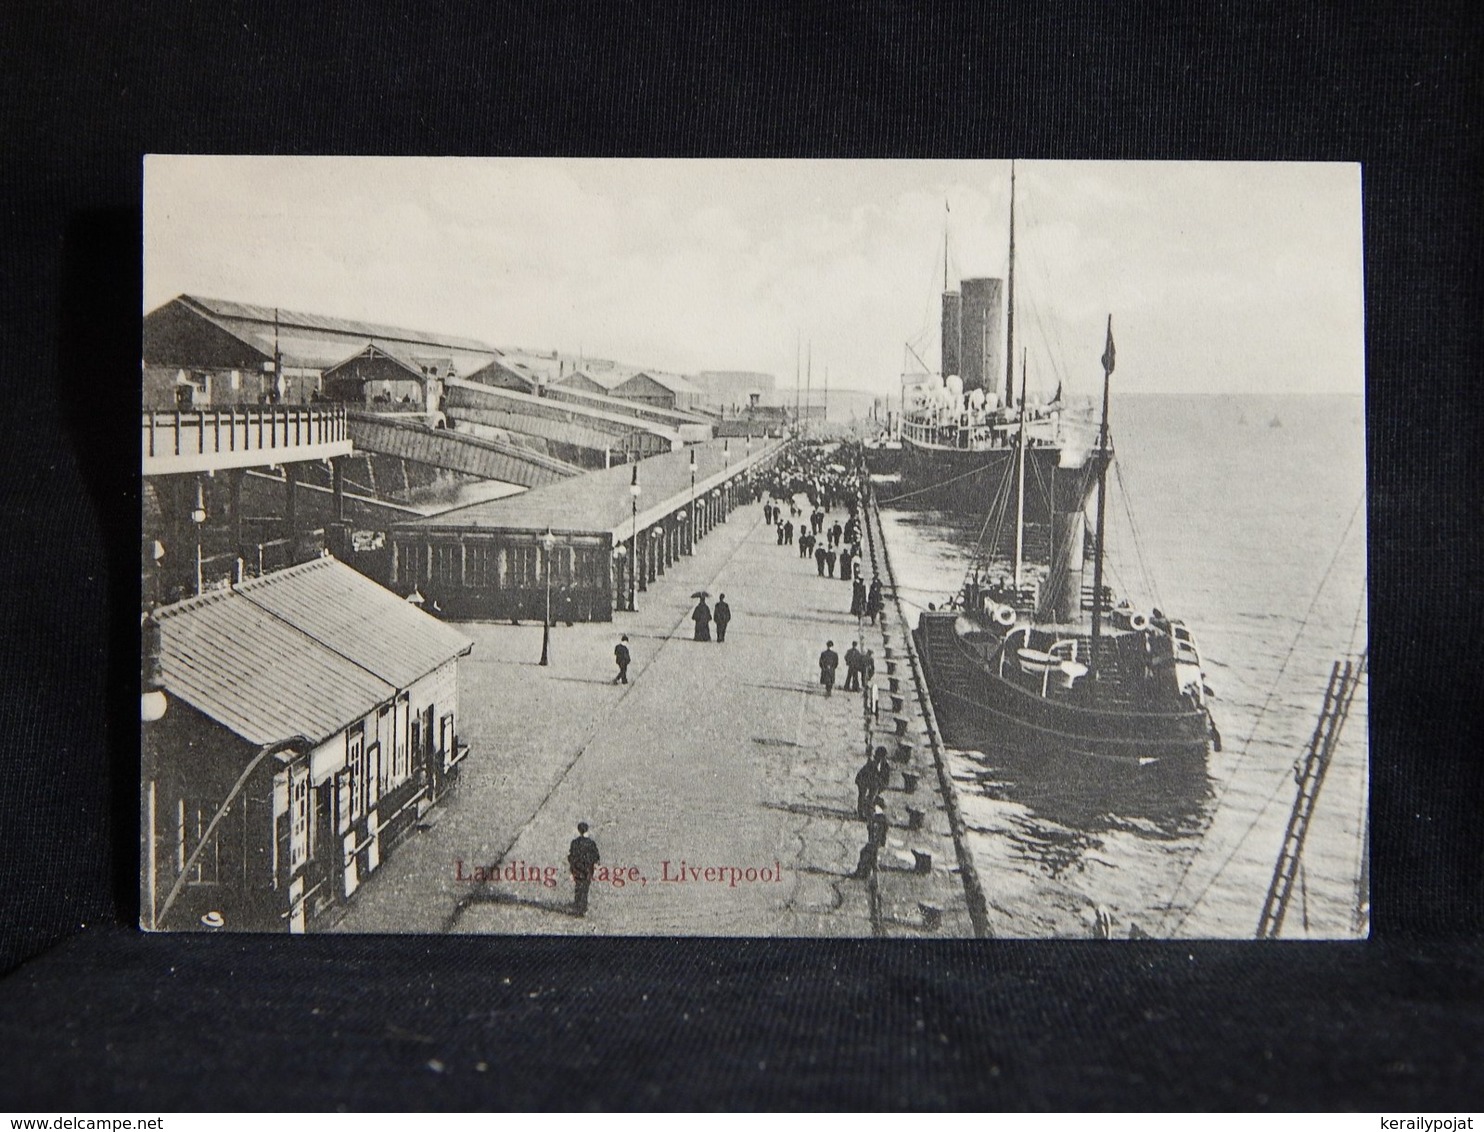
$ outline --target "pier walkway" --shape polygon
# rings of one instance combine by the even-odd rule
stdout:
[[[857,817],[854,777],[870,744],[923,730],[909,695],[900,726],[892,719],[880,629],[871,630],[883,711],[873,724],[858,694],[821,695],[816,657],[829,639],[841,655],[857,636],[847,583],[823,577],[762,525],[760,503],[738,509],[637,598],[638,611],[617,613],[614,622],[554,627],[549,668],[540,668],[541,624],[459,622],[476,646],[461,669],[461,736],[472,748],[458,788],[361,888],[336,928],[343,931],[715,935],[974,935],[943,796],[912,752],[913,763],[895,763],[885,800],[892,827],[875,878],[852,877],[867,832]],[[578,820],[589,822],[606,867],[629,869],[623,887],[596,880],[587,917],[573,916],[566,854]],[[692,592],[725,593],[734,615],[725,643],[692,641]],[[614,686],[613,645],[626,632],[634,658],[628,686]],[[690,869],[757,869],[752,881],[708,881]],[[925,811],[919,828],[909,828],[908,805]],[[924,778],[908,796],[903,769]],[[475,870],[501,871],[492,882]]]

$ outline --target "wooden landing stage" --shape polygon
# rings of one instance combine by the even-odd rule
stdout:
[[[937,774],[931,732],[915,697],[903,627],[865,628],[863,646],[876,650],[878,717],[867,711],[865,696],[838,690],[827,699],[818,683],[817,656],[829,639],[841,654],[861,634],[848,583],[824,577],[762,525],[760,503],[738,507],[638,594],[637,609],[616,611],[613,623],[559,624],[551,631],[550,666],[540,667],[541,622],[458,624],[476,645],[461,667],[461,725],[472,751],[457,792],[356,895],[340,930],[411,932],[769,936],[972,936],[978,929],[955,842],[951,803]],[[891,828],[874,876],[854,876],[866,829],[856,812],[855,775],[870,748],[902,749],[884,797]],[[623,873],[593,886],[588,916],[574,916],[565,858],[578,820],[590,823],[605,865]],[[725,593],[734,614],[725,643],[692,640],[693,592]],[[625,633],[634,657],[628,685],[614,685],[613,645]],[[871,546],[884,569],[880,536],[873,523]],[[891,680],[908,691],[894,711]]]

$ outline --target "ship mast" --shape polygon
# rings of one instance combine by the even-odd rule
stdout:
[[[1005,391],[1007,402],[1013,398],[1014,295],[1015,231],[1015,164],[1012,159],[1011,166],[1010,199],[1010,222],[1007,279],[1006,367]]]
[[[1098,675],[1098,655],[1100,638],[1103,568],[1104,564],[1106,480],[1108,457],[1108,420],[1110,376],[1114,366],[1115,355],[1110,313],[1108,317],[1106,347],[1101,360],[1104,370],[1104,380],[1102,410],[1097,457],[1099,461],[1099,478],[1090,647],[1090,677],[1095,691]]]
[[[1018,462],[1017,477],[1018,486],[1014,573],[1014,584],[1018,594],[1022,586],[1026,456],[1026,414],[1025,410],[1026,388],[1026,352],[1023,347],[1022,356],[1022,375],[1019,412]]]

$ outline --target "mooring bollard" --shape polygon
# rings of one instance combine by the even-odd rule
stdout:
[[[908,829],[914,831],[919,830],[923,827],[925,815],[923,810],[908,806],[906,810],[908,817]]]
[[[920,902],[919,907],[922,918],[922,925],[925,930],[935,931],[940,928],[942,921],[942,909],[936,906]]]
[[[894,720],[895,734],[899,737],[906,734],[908,725],[908,720],[902,716],[895,716]]]
[[[932,868],[932,857],[931,853],[915,849],[911,850],[915,861],[915,867],[914,871],[918,874],[927,874],[931,872]]]
[[[912,745],[908,743],[898,743],[894,751],[890,757],[895,762],[899,764],[907,764],[911,762],[912,749]]]
[[[915,793],[917,786],[919,776],[911,773],[903,773],[903,779],[904,785],[903,787],[904,793],[911,794]]]
[[[888,676],[888,685],[890,693],[901,693],[901,683],[900,678],[895,675]]]
[[[891,706],[891,710],[895,713],[900,713],[904,710],[905,704],[905,698],[899,694],[894,694],[890,696]]]

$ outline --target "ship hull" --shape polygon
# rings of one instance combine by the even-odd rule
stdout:
[[[1134,711],[1091,706],[1038,695],[1001,676],[960,648],[954,638],[953,615],[924,614],[913,634],[940,727],[950,745],[979,749],[1008,748],[1027,753],[1092,755],[1142,763],[1164,760],[1204,759],[1210,744],[1210,720],[1204,709],[1177,708]]]
[[[923,444],[904,436],[898,461],[899,483],[879,494],[882,504],[978,515],[988,514],[1003,493],[1015,486],[1016,450],[1012,447],[981,449],[955,449]],[[1095,453],[1077,468],[1061,468],[1062,448],[1049,446],[1028,446],[1026,456],[1025,522],[1040,525],[1051,522],[1056,482],[1070,475],[1077,478],[1079,493],[1085,497],[1096,483],[1098,457]]]

